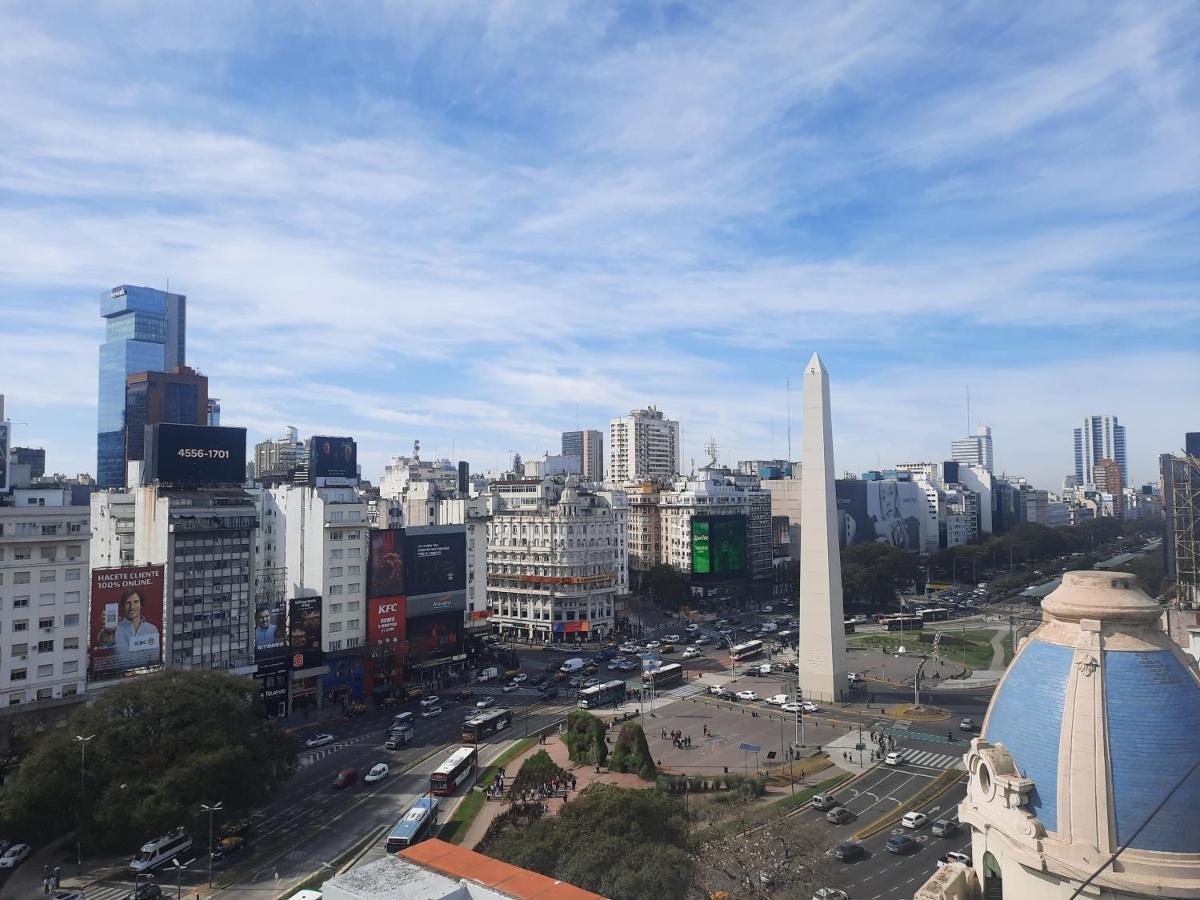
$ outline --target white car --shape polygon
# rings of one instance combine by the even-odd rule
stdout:
[[[677,634],[670,634],[665,636],[664,641],[667,643],[676,643],[680,641],[680,636]]]
[[[512,692],[517,690],[519,686],[516,682],[504,685],[501,689],[502,692],[507,693]]]
[[[758,698],[756,692],[752,690],[745,690],[737,692],[736,696],[739,700],[748,701],[756,701]]]
[[[728,692],[725,687],[719,684],[712,684],[708,689],[708,693],[717,696],[727,696]]]
[[[638,653],[640,649],[639,645],[631,643],[626,643],[620,647],[620,652],[625,653],[634,654]]]
[[[845,891],[830,887],[825,887],[817,890],[813,896],[813,900],[848,900],[849,895]]]
[[[897,766],[902,764],[904,760],[904,756],[902,752],[894,751],[887,754],[884,761],[888,766]]]
[[[649,642],[644,646],[647,651],[658,649],[662,644],[658,641],[654,640]]]
[[[690,647],[683,652],[682,657],[684,659],[692,659],[701,656],[701,652],[698,648]]]
[[[495,704],[495,698],[488,696],[483,698],[476,702],[476,707],[480,709],[489,708]]]
[[[421,699],[420,702],[421,707],[428,708],[440,705],[440,698],[436,695],[431,695]]]
[[[688,632],[694,632],[698,631],[700,626],[694,622],[686,625],[684,629]]]
[[[768,704],[781,706],[781,707],[789,702],[789,695],[785,694],[779,694],[769,697],[766,701]]]
[[[773,612],[773,605],[764,605],[761,609],[762,612]]]
[[[305,748],[312,748],[320,747],[334,742],[335,738],[332,734],[324,733],[319,733],[305,740]]]
[[[820,707],[816,704],[810,701],[804,701],[799,705],[803,711],[807,713],[814,713],[820,711]]]
[[[441,715],[443,711],[442,706],[432,706],[423,710],[421,714],[422,718],[432,718]]]
[[[928,822],[928,818],[926,814],[914,811],[906,812],[901,821],[902,826],[911,829],[918,829],[924,826]]]
[[[519,684],[523,683],[528,680],[528,675],[524,673],[520,673],[513,677],[512,682],[515,684]]]
[[[851,683],[856,683],[862,681],[862,677],[859,673],[851,672],[847,674],[848,681]]]
[[[0,869],[13,869],[26,859],[30,855],[31,849],[30,845],[26,844],[16,844],[7,850],[0,858]]]
[[[795,703],[783,703],[780,708],[783,712],[794,714],[800,711],[802,707],[801,704]]]
[[[388,776],[390,771],[389,766],[383,763],[380,763],[373,766],[370,770],[364,777],[364,783],[374,783],[382,780]]]

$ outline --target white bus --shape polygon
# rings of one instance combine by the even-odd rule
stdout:
[[[617,705],[625,700],[626,694],[626,686],[624,681],[614,680],[584,689],[580,692],[577,704],[579,708],[588,709],[593,709]]]
[[[387,838],[385,848],[388,853],[394,853],[430,837],[433,829],[437,825],[438,811],[438,800],[431,797],[422,797],[415,802],[397,822]]]
[[[430,776],[431,793],[439,796],[451,794],[470,774],[476,766],[477,752],[476,747],[462,747],[452,753]]]
[[[765,646],[761,640],[752,640],[735,646],[731,650],[731,658],[735,661],[739,661],[762,655]]]

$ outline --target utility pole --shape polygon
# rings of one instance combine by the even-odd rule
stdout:
[[[81,751],[80,778],[80,792],[77,810],[77,875],[82,876],[82,856],[83,806],[85,790],[86,746],[96,735],[92,734],[87,737],[76,735],[75,740],[79,743]]]
[[[209,823],[208,860],[208,885],[211,889],[212,883],[213,841],[213,814],[218,811],[222,811],[222,801],[218,801],[215,805],[209,806],[205,804],[201,804],[201,810],[208,813]]]

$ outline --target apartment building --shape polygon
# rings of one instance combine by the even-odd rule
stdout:
[[[620,484],[658,477],[670,477],[679,472],[681,451],[679,422],[666,419],[661,411],[652,407],[648,409],[635,409],[627,416],[613,419],[610,423],[610,438],[608,480],[612,483]]]

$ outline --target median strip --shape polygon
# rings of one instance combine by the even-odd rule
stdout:
[[[946,793],[965,777],[965,773],[949,769],[939,774],[931,783],[911,798],[908,804],[899,806],[893,811],[854,833],[852,837],[856,840],[863,840],[898,822],[907,811],[929,804]]]

